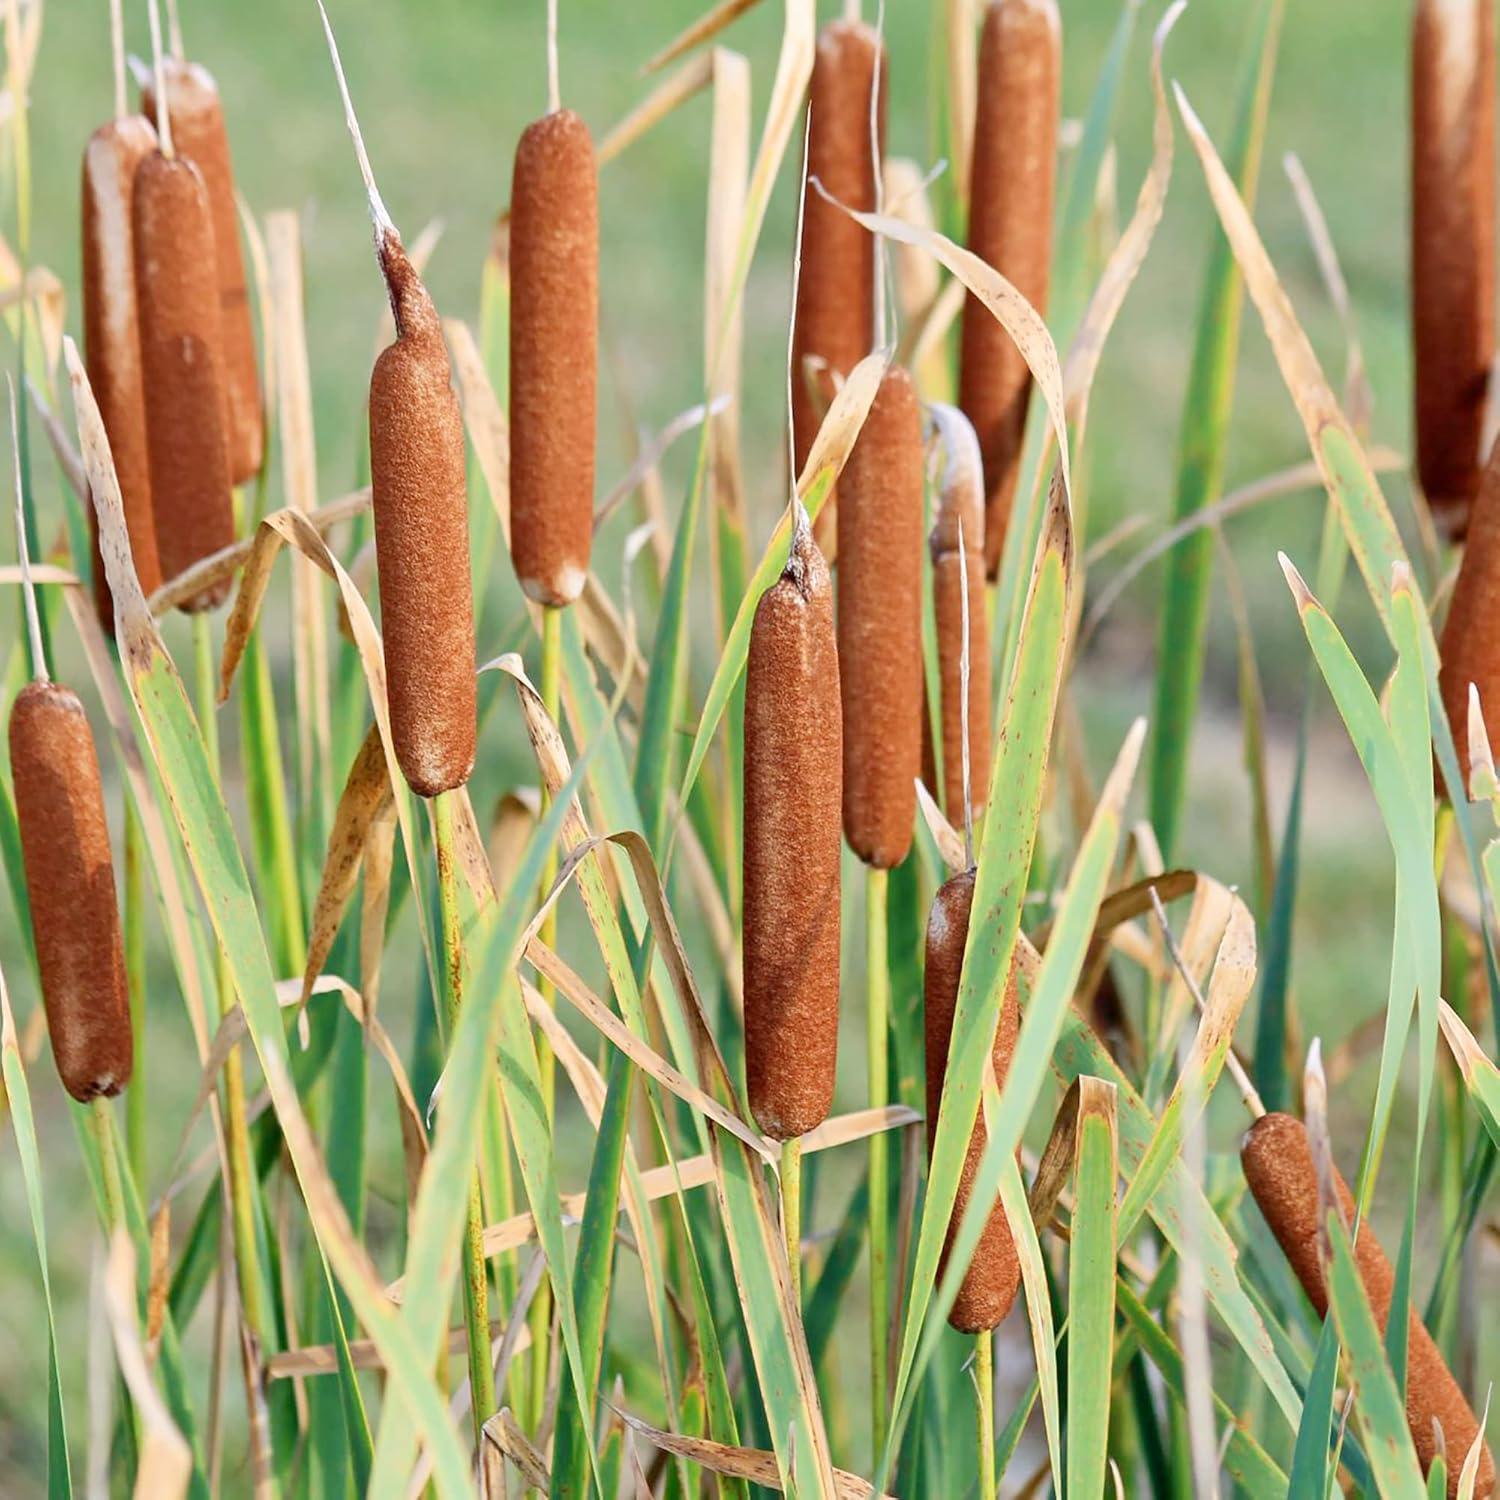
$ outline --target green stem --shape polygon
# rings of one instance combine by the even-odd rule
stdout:
[[[465,1242],[465,1306],[472,1419],[476,1446],[483,1442],[482,1426],[497,1408],[489,1339],[489,1292],[483,1246],[483,1213],[480,1174],[476,1164],[469,1188]],[[432,802],[437,861],[440,915],[443,940],[445,1008],[450,1043],[456,1032],[464,985],[464,952],[458,901],[458,867],[454,840],[453,793],[442,793]]]
[[[549,1371],[550,1341],[549,1334],[552,1308],[551,1285],[544,1277],[533,1301],[530,1316],[532,1343],[530,1406],[533,1431],[539,1428],[544,1413]],[[544,606],[542,613],[540,692],[544,709],[555,724],[560,720],[561,634],[562,609]],[[553,1117],[555,1094],[555,1058],[544,1037],[537,1036],[538,1061],[544,1108],[549,1125]],[[540,881],[540,899],[546,898],[557,875],[558,863],[555,847],[548,853]],[[554,907],[548,914],[540,931],[541,941],[550,948],[556,945],[556,912]],[[538,989],[549,1004],[554,998],[553,986],[543,978]]]
[[[90,1108],[90,1118],[99,1153],[107,1228],[112,1233],[126,1224],[123,1193],[110,1103],[106,1097],[95,1097]]]
[[[800,1137],[782,1142],[780,1168],[781,1199],[784,1235],[794,1306],[801,1317],[801,1172],[802,1146]]]
[[[975,1354],[975,1369],[980,1500],[996,1500],[993,1369],[993,1330],[982,1330],[976,1335]]]
[[[871,1324],[870,1337],[873,1452],[878,1456],[884,1449],[887,1425],[889,1307],[888,1140],[882,1131],[869,1138],[869,1212]],[[887,945],[887,870],[869,867],[866,880],[867,1046],[870,1108],[878,1108],[888,1103],[888,1048],[889,980]]]
[[[147,1083],[145,1045],[146,956],[145,951],[146,916],[143,871],[143,837],[139,819],[129,795],[125,799],[124,836],[124,943],[128,994],[132,1026],[133,1060],[131,1082],[125,1095],[127,1156],[132,1174],[138,1187],[146,1182],[146,1143]]]

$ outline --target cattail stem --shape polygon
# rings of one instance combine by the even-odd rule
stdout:
[[[244,1090],[243,1057],[238,1048],[231,1050],[223,1067],[224,1125],[227,1143],[229,1185],[238,1290],[245,1325],[258,1337],[263,1337],[264,1314],[255,1207],[252,1196],[256,1179],[252,1168]],[[200,728],[214,782],[220,781],[220,748],[217,723],[217,673],[214,660],[211,616],[203,611],[192,616],[196,690]],[[215,944],[216,991],[221,1019],[233,1009],[235,998],[233,983],[223,949]],[[256,1420],[257,1394],[248,1392],[252,1421]]]
[[[93,1100],[90,1107],[90,1122],[99,1154],[105,1214],[105,1229],[111,1234],[125,1223],[123,1194],[110,1098],[100,1095]]]
[[[123,119],[129,113],[126,77],[124,35],[121,0],[110,0],[111,51],[112,55],[114,92],[114,116],[116,120]]]
[[[539,1425],[545,1409],[549,1369],[552,1303],[550,1283],[544,1278],[532,1303],[530,1316],[532,1346],[530,1407],[534,1425]],[[561,631],[563,609],[543,605],[540,680],[540,693],[545,711],[555,724],[560,721]],[[546,1039],[537,1037],[539,1069],[544,1107],[549,1123],[553,1117],[555,1093],[555,1058]],[[555,846],[546,856],[540,884],[541,899],[549,896],[558,868]],[[541,941],[549,948],[556,947],[556,905],[549,910],[541,930]],[[556,995],[552,983],[543,978],[538,989],[550,1005]]]
[[[887,1343],[889,1335],[888,1138],[882,1131],[870,1137],[869,1165],[870,1304],[871,1308],[871,1389],[873,1450],[877,1455],[884,1450],[887,1419]],[[873,866],[866,869],[866,946],[868,1074],[870,1107],[879,1108],[888,1102],[888,1053],[889,977],[887,947],[887,907],[888,871]]]
[[[861,19],[862,9],[861,0],[845,0],[844,11],[844,17],[845,21],[857,22]]]
[[[800,1252],[802,1211],[801,1198],[801,1175],[802,1147],[800,1137],[795,1137],[781,1143],[780,1182],[783,1229],[794,1305],[800,1318],[802,1281]]]
[[[124,946],[134,1048],[134,1067],[126,1098],[126,1129],[127,1157],[133,1177],[138,1185],[146,1182],[146,1122],[147,1096],[145,1058],[146,922],[143,837],[139,817],[127,795],[124,816]]]
[[[558,48],[558,0],[548,0],[547,17],[547,62],[548,84],[548,111],[553,114],[561,108],[559,55]]]
[[[166,0],[168,28],[168,40],[171,56],[179,62],[184,61],[186,57],[177,0]]]
[[[497,1408],[489,1339],[489,1293],[483,1243],[483,1205],[479,1170],[476,1164],[470,1183],[465,1242],[465,1311],[472,1419],[476,1446],[483,1445],[483,1425]],[[432,802],[438,878],[439,904],[444,956],[444,1000],[449,1041],[456,1033],[464,986],[464,953],[458,903],[458,858],[454,841],[453,791],[441,793]]]
[[[979,1500],[996,1500],[993,1358],[993,1329],[983,1329],[975,1335],[974,1374],[976,1389],[979,1482]]]

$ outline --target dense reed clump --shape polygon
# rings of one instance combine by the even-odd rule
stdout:
[[[1056,0],[991,0],[985,15],[979,55],[967,247],[1005,276],[1038,310],[1045,314],[1052,246],[1052,216],[1060,105],[1061,25]],[[980,301],[970,294],[965,301],[961,334],[959,405],[974,425],[983,455],[986,489],[985,557],[988,576],[996,577],[1018,478],[1031,384],[1030,372],[1018,348]]]
[[[596,426],[599,228],[595,152],[588,125],[572,110],[556,109],[526,127],[515,154],[510,217],[510,300],[511,540],[516,574],[526,596],[547,606],[564,606],[579,598],[588,574],[592,540]]]
[[[151,594],[162,581],[152,502],[133,236],[133,202],[139,166],[158,148],[155,130],[143,116],[126,114],[104,123],[90,135],[83,157],[81,207],[83,343],[88,375],[101,411],[120,484],[133,561],[144,592]],[[87,509],[92,534],[94,591],[99,618],[107,631],[113,632],[113,604],[98,549],[97,518],[91,504]]]
[[[872,141],[871,101],[883,47],[873,28],[860,21],[844,19],[828,24],[820,31],[810,87],[806,145],[807,175],[801,208],[800,267],[796,301],[792,369],[793,448],[795,468],[800,473],[836,385],[871,348],[874,324],[875,249],[870,235],[838,205],[870,212],[876,204],[876,141]],[[875,103],[879,146],[883,154],[886,102],[885,67],[879,66],[880,93]]]
[[[1257,1120],[1245,1138],[1241,1155],[1245,1176],[1256,1201],[1303,1288],[1321,1318],[1328,1315],[1328,1292],[1319,1247],[1318,1176],[1305,1126],[1289,1114],[1271,1112]],[[1456,1497],[1462,1461],[1478,1434],[1479,1422],[1416,1310],[1408,1309],[1407,1417],[1412,1439],[1425,1473],[1439,1450],[1433,1422],[1441,1426],[1448,1462],[1448,1495]],[[1383,1335],[1389,1318],[1395,1277],[1393,1267],[1368,1224],[1361,1224],[1353,1250],[1363,1286]],[[1335,1171],[1333,1185],[1344,1222],[1352,1227],[1356,1213],[1353,1197],[1342,1176]],[[1495,1479],[1494,1461],[1487,1448],[1481,1458],[1475,1497],[1490,1495]]]
[[[839,710],[840,665],[835,636],[832,581],[800,507],[785,570],[757,603],[746,663],[743,795],[743,947],[746,1068],[750,1107],[763,1132],[780,1141],[795,1139],[823,1121],[831,1108],[837,1061],[840,941],[840,843],[842,739]]]
[[[992,739],[990,720],[990,644],[984,605],[984,495],[982,462],[975,430],[960,410],[936,403],[931,409],[939,452],[935,510],[929,541],[933,573],[933,599],[937,640],[942,757],[943,807],[948,820],[960,830],[965,825],[964,726],[966,706],[968,760],[970,771],[968,799],[973,820],[978,824],[984,813]],[[965,649],[967,653],[967,705],[964,680]]]
[[[151,500],[162,577],[169,580],[234,540],[232,487],[223,392],[222,332],[214,229],[204,179],[195,162],[175,151],[168,113],[158,121],[160,148],[144,156],[136,170],[132,217],[135,281],[145,402]],[[213,608],[228,595],[228,580],[201,591],[182,606],[191,612]]]
[[[935,1140],[976,881],[973,869],[951,877],[936,893],[926,931],[924,988],[927,1124],[929,1154]],[[976,1333],[996,1327],[1010,1310],[1020,1285],[1020,1263],[1002,1205],[994,1203],[949,1314],[949,1323],[960,1332]],[[1019,1031],[1019,1000],[1013,966],[1001,1004],[991,1056],[997,1081],[1003,1089]],[[966,1211],[988,1138],[982,1116],[976,1122],[966,1154],[944,1248],[944,1266]]]
[[[9,723],[9,754],[27,895],[52,1053],[65,1088],[78,1101],[117,1094],[130,1081],[133,1059],[132,1030],[121,929],[99,764],[87,717],[76,693],[52,681],[36,680],[24,687],[13,702]]]
[[[905,857],[911,841],[916,810],[915,782],[921,768],[922,663],[921,648],[921,566],[923,498],[923,452],[920,407],[913,380],[902,367],[888,368],[841,476],[837,526],[838,562],[838,646],[842,716],[844,832],[852,849],[867,865],[891,869]]]
[[[1411,300],[1414,355],[1416,462],[1421,487],[1438,523],[1453,536],[1465,534],[1482,464],[1482,431],[1494,349],[1496,225],[1495,25],[1493,0],[1418,0],[1413,17],[1411,47]]]
[[[201,64],[168,57],[161,63],[169,112],[176,149],[198,167],[204,182],[212,225],[213,261],[221,334],[222,380],[228,459],[232,483],[242,483],[258,473],[263,459],[264,422],[251,309],[239,231],[239,217],[228,137],[220,94],[214,76]],[[154,80],[142,90],[142,108],[154,125],[159,114]]]

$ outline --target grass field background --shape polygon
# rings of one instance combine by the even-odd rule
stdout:
[[[1342,347],[1280,161],[1288,150],[1300,154],[1324,207],[1350,285],[1376,393],[1374,439],[1406,451],[1409,427],[1406,304],[1406,3],[1328,0],[1290,7],[1282,37],[1257,222],[1329,371],[1342,369]],[[433,217],[446,225],[427,278],[443,314],[474,319],[484,247],[506,196],[517,134],[545,105],[542,0],[363,0],[330,6],[375,171],[388,206],[409,240]],[[329,499],[355,484],[366,382],[383,294],[369,249],[368,223],[313,0],[182,1],[187,50],[214,70],[224,96],[240,189],[254,211],[298,209],[305,230],[307,307],[322,492]],[[700,396],[702,238],[708,104],[697,100],[605,171],[601,186],[603,245],[600,493],[625,470],[628,428],[655,430]],[[1090,575],[1096,588],[1168,515],[1181,402],[1211,217],[1203,182],[1179,129],[1177,166],[1164,222],[1109,348],[1092,403],[1093,535],[1141,514],[1151,525]],[[1315,732],[1294,985],[1303,1029],[1333,1046],[1384,1007],[1392,881],[1387,844],[1347,738],[1328,709]],[[111,108],[107,10],[102,0],[50,5],[32,99],[33,255],[68,283],[70,330],[77,334],[78,170],[84,139]],[[1278,832],[1308,654],[1274,556],[1278,548],[1310,566],[1324,498],[1309,491],[1229,524],[1249,598],[1269,705]],[[0,1493],[33,1494],[43,1473],[45,1351],[18,1175],[8,1152],[0,1163]],[[784,171],[748,294],[745,446],[756,552],[784,492],[783,380],[795,190]],[[601,135],[645,92],[638,65],[697,14],[699,0],[562,1],[563,96]],[[1251,880],[1230,619],[1218,601],[1182,860],[1242,885]],[[1096,638],[1083,672],[1103,763],[1131,715],[1151,710],[1160,568],[1136,583]],[[1305,458],[1305,441],[1254,317],[1247,318],[1228,461],[1230,486]],[[47,1203],[68,1392],[82,1399],[92,1212],[77,1155],[63,1139]],[[1244,17],[1230,0],[1194,0],[1169,43],[1166,62],[1214,133],[1223,135]],[[889,150],[930,164],[936,149],[929,99],[929,6],[894,0],[885,17],[891,60]],[[165,966],[165,990],[153,997],[153,1161],[171,1154],[196,1081],[188,1033]],[[1087,99],[1119,11],[1110,0],[1064,0],[1064,113],[1076,113]],[[1122,214],[1132,204],[1148,152],[1147,37],[1158,16],[1144,9],[1123,93],[1118,176]],[[765,0],[723,38],[752,59],[758,118],[768,89],[780,27],[779,8]],[[475,802],[527,775],[516,716],[498,713],[484,744]],[[49,1068],[32,1072],[43,1144],[70,1131],[62,1094]],[[0,949],[23,1019],[35,1003],[7,906]],[[1383,658],[1363,593],[1351,588],[1340,621],[1375,663]],[[1341,1152],[1350,1168],[1374,1075],[1372,1060],[1341,1087],[1355,1095]],[[479,653],[492,656],[518,600],[506,566]],[[389,981],[383,1003],[400,1045],[408,1042],[414,1002]],[[597,564],[613,582],[627,521],[617,522],[600,545]],[[688,444],[664,468],[669,508],[681,502]],[[44,460],[38,467],[46,535],[58,511],[56,481]],[[394,1214],[400,1175],[393,1125],[375,1127],[390,1156]],[[147,51],[144,5],[128,5],[131,48]],[[568,1186],[578,1185],[588,1142],[572,1158],[560,1129]],[[1402,515],[1406,480],[1396,476],[1386,490]],[[1223,1111],[1218,1146],[1244,1123]],[[284,625],[268,620],[273,650],[284,650]],[[1398,1186],[1399,1140],[1383,1181]],[[853,1103],[862,1086],[852,1065],[844,1082]],[[186,649],[187,633],[174,621],[168,643]]]

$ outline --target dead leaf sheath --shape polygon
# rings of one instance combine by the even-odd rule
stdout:
[[[916,812],[915,779],[920,775],[922,695],[921,588],[924,485],[921,412],[914,384],[905,370],[894,366],[886,372],[841,477],[838,517],[838,642],[843,725],[843,824],[851,848],[866,863],[885,870],[899,864],[909,850]]]
[[[1412,151],[1411,262],[1417,469],[1422,489],[1439,524],[1453,536],[1463,536],[1480,475],[1483,420],[1494,353],[1495,291],[1495,41],[1493,0],[1418,0],[1413,20],[1411,66]]]
[[[120,922],[98,761],[87,717],[76,694],[54,683],[32,682],[16,696],[9,723],[9,751],[26,884],[52,1052],[64,1087],[79,1102],[118,1093],[130,1080],[133,1058],[131,1024]]]
[[[430,797],[464,784],[474,765],[477,731],[475,642],[469,550],[463,425],[438,314],[394,232],[386,232],[380,256],[396,322],[397,339],[380,354],[371,377],[369,411],[372,494],[383,641],[393,737],[400,769],[417,795]]]
[[[263,456],[264,424],[252,315],[241,244],[234,177],[222,104],[216,82],[207,69],[198,64],[166,59],[164,64],[173,147],[198,165],[206,186],[213,226],[216,283],[222,335],[227,440],[232,481],[241,484],[260,471]],[[154,85],[143,90],[143,110],[156,122]]]
[[[1008,279],[1039,312],[1045,315],[1051,253],[1053,200],[1060,104],[1061,26],[1056,0],[991,0],[981,34],[970,192],[968,248]],[[966,297],[961,326],[959,405],[976,428],[983,456],[987,490],[986,560],[988,577],[996,578],[1017,481],[1031,385],[1030,372],[1016,344],[978,298]]]
[[[1274,1111],[1257,1120],[1245,1137],[1241,1153],[1243,1169],[1252,1194],[1319,1317],[1328,1315],[1328,1293],[1318,1247],[1319,1228],[1317,1174],[1307,1131],[1299,1119]],[[1421,1319],[1409,1309],[1407,1392],[1407,1416],[1413,1442],[1425,1474],[1437,1452],[1431,1424],[1435,1417],[1442,1425],[1448,1454],[1448,1495],[1456,1496],[1461,1465],[1479,1430],[1477,1419]],[[1361,1226],[1353,1249],[1361,1281],[1383,1336],[1386,1328],[1394,1289],[1394,1269],[1368,1224]],[[1492,1455],[1486,1450],[1481,1458],[1475,1497],[1487,1497],[1493,1490],[1495,1473]],[[1346,1227],[1354,1226],[1354,1202],[1347,1184],[1335,1169],[1334,1185]]]
[[[839,1005],[841,809],[841,741],[838,662],[831,581],[825,560],[805,527],[794,537],[787,569],[759,601],[751,630],[746,672],[744,778],[743,949],[746,1068],[750,1107],[763,1132],[780,1141],[799,1137],[825,1120],[832,1105],[836,1070]]]
[[[874,29],[863,22],[838,20],[820,30],[811,81],[806,146],[808,181],[803,192],[801,254],[795,311],[792,398],[795,464],[800,474],[821,421],[820,406],[808,388],[806,360],[811,356],[826,369],[815,377],[825,409],[835,390],[830,371],[843,378],[871,349],[874,321],[874,242],[872,236],[820,193],[812,178],[839,203],[867,213],[876,205],[870,118],[877,54],[881,57],[878,129],[883,152],[887,90],[885,61]]]
[[[1495,627],[1500,618],[1500,447],[1497,443],[1484,470],[1470,514],[1468,532],[1441,637],[1439,684],[1466,787],[1471,771],[1468,740],[1469,684],[1476,684],[1487,725],[1500,728],[1500,634]]]
[[[149,596],[162,582],[152,510],[139,327],[137,317],[132,222],[132,204],[137,168],[156,148],[155,133],[143,116],[127,116],[99,126],[86,144],[82,172],[81,216],[84,355],[89,380],[100,409],[120,485],[132,558],[143,591]],[[91,503],[87,507],[92,540],[94,591],[98,616],[107,633],[114,634],[113,604],[99,551],[97,517]]]
[[[192,160],[152,153],[137,168],[133,213],[133,243],[153,515],[162,576],[167,581],[234,541],[231,481],[224,427],[221,338],[212,223],[203,178]],[[228,580],[200,593],[182,607],[191,612],[214,607],[228,595]]]
[[[599,237],[596,158],[589,129],[577,114],[563,109],[534,122],[521,136],[514,163],[510,227],[511,319],[510,325],[511,523],[513,557],[518,579],[528,598],[553,607],[573,603],[584,589],[591,553],[595,470]]]
[[[935,1139],[975,887],[975,873],[971,870],[952,877],[936,893],[927,928],[924,982],[924,1003],[929,1161]],[[1004,1210],[998,1199],[993,1205],[949,1315],[949,1323],[960,1332],[975,1333],[996,1327],[1009,1312],[1020,1284],[1020,1265]],[[944,1268],[968,1206],[987,1141],[981,1106],[963,1163],[958,1191],[945,1241],[942,1262]],[[1019,1029],[1019,1005],[1014,965],[1001,1004],[992,1055],[996,1079],[1003,1088],[1015,1047]]]

